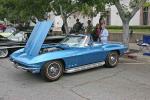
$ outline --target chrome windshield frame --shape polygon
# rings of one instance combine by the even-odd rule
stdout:
[[[90,39],[91,38],[87,35],[70,35],[66,36],[66,37],[63,41],[62,39],[62,43],[61,41],[60,44],[67,45],[70,47],[84,47],[88,46]],[[64,42],[66,38],[75,38],[73,37],[77,37],[81,38],[82,36],[82,40],[80,40],[80,41],[75,43],[71,43],[69,40],[68,44],[66,41],[66,43]],[[69,44],[69,42],[70,42],[70,43]]]

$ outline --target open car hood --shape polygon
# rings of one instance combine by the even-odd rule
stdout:
[[[33,57],[38,55],[42,45],[50,29],[52,25],[52,21],[49,20],[47,21],[38,22],[35,26],[27,42],[25,46],[24,52],[29,56],[33,56]]]

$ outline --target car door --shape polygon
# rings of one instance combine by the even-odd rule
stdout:
[[[106,56],[106,52],[104,50],[101,45],[93,45],[91,46],[84,47],[79,49],[81,49],[79,55],[78,53],[76,58],[77,60],[77,65],[82,66],[80,65],[90,64],[98,62],[104,61]]]

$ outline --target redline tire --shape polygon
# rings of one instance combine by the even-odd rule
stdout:
[[[41,74],[43,78],[47,81],[56,81],[57,80],[62,76],[64,71],[64,67],[61,61],[50,61],[46,63],[43,67],[41,71]]]
[[[8,49],[0,49],[0,58],[4,58],[8,56],[9,52],[8,53]]]
[[[119,56],[117,52],[115,51],[111,51],[113,52],[108,53],[107,57],[105,61],[105,65],[104,66],[108,68],[113,68],[117,66],[119,62]]]

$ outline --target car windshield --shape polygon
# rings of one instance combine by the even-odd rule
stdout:
[[[59,43],[65,45],[66,45],[70,47],[81,47],[85,46],[87,38],[86,36],[68,36],[61,42]]]

